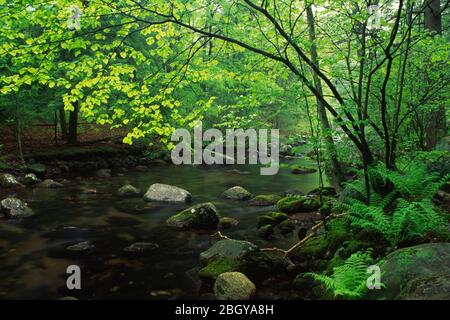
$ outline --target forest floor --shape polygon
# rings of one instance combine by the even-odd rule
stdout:
[[[55,139],[55,127],[51,124],[35,124],[26,128],[22,133],[22,148],[25,155],[43,151],[44,150],[48,151],[58,149],[62,149],[73,148],[69,146],[61,139],[61,133],[57,131],[57,139]],[[97,144],[106,145],[104,144],[119,146],[116,142],[124,136],[124,131],[119,129],[112,130],[107,127],[95,124],[84,123],[79,125],[78,132],[78,143],[76,147],[82,147],[91,148]],[[0,144],[2,147],[2,152],[9,157],[18,153],[18,143],[14,127],[5,127],[0,129]]]

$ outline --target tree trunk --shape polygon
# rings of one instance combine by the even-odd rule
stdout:
[[[68,136],[67,140],[68,144],[76,144],[78,141],[78,135],[77,131],[78,125],[78,119],[79,107],[77,102],[75,102],[74,105],[74,110],[70,112],[69,117],[69,121]]]
[[[59,110],[60,125],[61,131],[61,136],[63,140],[67,140],[68,135],[68,131],[67,126],[65,112],[64,107],[61,107]]]
[[[331,127],[327,115],[325,107],[319,99],[316,98],[319,118],[324,136],[325,144],[329,158],[328,160],[333,172],[333,178],[339,186],[343,181],[343,176],[340,164],[338,160],[336,148],[332,138]],[[319,68],[319,64],[316,43],[315,24],[313,11],[311,5],[308,5],[307,10],[306,8],[309,33],[309,39],[311,43],[310,53],[312,62]],[[321,81],[317,74],[313,72],[314,85],[321,96],[323,92]]]
[[[22,138],[21,125],[20,116],[18,108],[18,104],[16,104],[16,135],[17,139],[18,155],[19,159],[22,164],[25,164],[22,145]]]
[[[427,150],[431,150],[435,148],[441,138],[447,135],[446,114],[444,105],[440,105],[437,109],[429,113],[426,119],[425,132],[425,145]],[[442,15],[440,5],[440,0],[425,0],[424,21],[425,28],[434,36],[442,34]]]

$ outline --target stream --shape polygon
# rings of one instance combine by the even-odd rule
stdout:
[[[178,186],[187,190],[192,194],[192,203],[213,202],[221,215],[239,219],[239,224],[222,232],[231,238],[251,241],[261,247],[276,246],[286,249],[298,240],[295,234],[287,238],[267,241],[258,237],[256,227],[257,217],[266,211],[274,211],[274,207],[252,207],[246,202],[229,201],[221,198],[221,193],[230,187],[240,185],[256,195],[278,193],[291,189],[299,190],[306,193],[318,187],[319,177],[317,173],[294,175],[284,166],[276,176],[260,176],[259,166],[238,166],[234,168],[249,174],[238,174],[230,172],[233,166],[180,166],[168,165],[151,167],[147,172],[129,171],[120,177],[113,173],[113,178],[101,179],[88,176],[71,179],[62,189],[28,188],[15,193],[0,189],[1,198],[12,195],[26,201],[36,214],[22,221],[0,220],[0,299],[57,299],[68,296],[84,299],[160,299],[195,298],[198,291],[195,268],[199,266],[199,254],[210,247],[213,240],[210,236],[214,231],[175,230],[166,226],[165,219],[187,207],[186,205],[152,204],[145,203],[142,198],[122,199],[115,195],[118,188],[129,183],[145,192],[152,183],[163,183]],[[66,286],[66,268],[70,265],[79,265],[82,273],[82,290],[68,290]],[[134,255],[124,252],[124,248],[135,242],[156,242],[160,248],[146,255]],[[66,247],[82,241],[90,241],[96,247],[88,252],[69,252]],[[312,166],[313,163],[303,159],[299,159],[288,163]]]

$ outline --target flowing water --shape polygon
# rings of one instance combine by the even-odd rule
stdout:
[[[221,215],[239,219],[240,224],[222,232],[232,238],[251,241],[261,246],[277,246],[286,248],[297,241],[297,235],[268,242],[259,238],[256,231],[256,219],[261,213],[275,210],[270,207],[251,207],[245,202],[229,201],[221,198],[221,193],[229,187],[240,185],[256,195],[282,192],[291,189],[307,192],[318,187],[319,179],[318,174],[294,175],[285,167],[275,176],[261,176],[257,166],[239,166],[235,168],[241,171],[248,171],[248,175],[228,172],[233,168],[229,166],[212,167],[202,166],[168,166],[153,167],[147,172],[129,172],[124,175],[105,179],[90,178],[74,179],[62,189],[50,189],[36,188],[16,193],[0,191],[1,198],[10,195],[14,195],[26,201],[37,215],[21,221],[0,220],[0,299],[51,299],[69,296],[86,299],[143,299],[179,297],[195,298],[198,287],[195,268],[199,266],[199,254],[211,245],[211,232],[173,230],[165,225],[165,220],[187,206],[163,204],[146,204],[141,198],[131,199],[121,199],[114,195],[119,186],[130,183],[144,191],[153,183],[172,184],[186,189],[192,193],[192,203],[214,202]],[[66,268],[70,265],[79,265],[82,273],[82,290],[68,290],[66,286]],[[158,243],[159,247],[156,251],[143,255],[126,254],[123,249],[133,243],[142,241]],[[96,246],[92,251],[76,253],[69,252],[66,247],[82,241],[89,241]],[[294,163],[312,165],[304,160],[298,160]]]

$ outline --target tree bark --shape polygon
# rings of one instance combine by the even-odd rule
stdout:
[[[441,138],[447,135],[446,114],[444,105],[440,105],[437,109],[429,113],[430,114],[426,117],[425,134],[425,144],[426,150],[431,150],[435,148]],[[425,0],[424,19],[424,27],[434,36],[442,34],[442,14],[440,6],[440,0]]]
[[[67,140],[68,144],[76,144],[78,141],[78,119],[79,107],[77,102],[75,102],[74,105],[74,110],[70,112],[69,117],[69,122],[68,135]]]
[[[343,176],[340,164],[338,160],[336,148],[333,139],[332,140],[331,128],[325,107],[319,99],[316,99],[319,118],[324,136],[325,144],[329,157],[328,161],[333,173],[333,177],[336,183],[340,185],[343,181]],[[309,39],[311,43],[310,52],[312,62],[319,68],[318,54],[317,52],[315,28],[314,14],[311,4],[306,9],[309,34]],[[312,72],[314,84],[319,94],[323,96],[323,88],[320,79],[316,73]]]
[[[68,131],[67,127],[66,118],[64,107],[61,107],[59,110],[60,125],[61,131],[61,136],[63,140],[67,140],[68,135]]]

